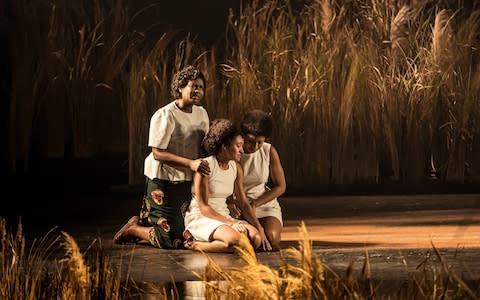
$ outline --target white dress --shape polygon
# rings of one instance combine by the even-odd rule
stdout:
[[[229,161],[227,170],[221,169],[215,156],[210,156],[204,159],[208,161],[211,171],[209,178],[209,186],[208,205],[220,214],[232,220],[236,220],[229,216],[229,211],[226,202],[226,198],[232,194],[234,190],[234,184],[237,174],[236,164],[234,160]],[[226,224],[222,222],[205,216],[201,213],[194,195],[193,196],[189,208],[185,215],[185,228],[190,231],[194,238],[199,241],[210,241],[212,233],[220,226]]]
[[[271,144],[265,142],[261,148],[255,152],[249,154],[243,153],[241,159],[241,163],[244,173],[244,184],[246,196],[251,199],[258,199],[268,188],[266,185],[269,177],[270,167],[270,156]],[[277,218],[283,226],[283,222],[281,208],[277,199],[276,198],[256,208],[256,212],[257,218],[262,218],[271,216]]]

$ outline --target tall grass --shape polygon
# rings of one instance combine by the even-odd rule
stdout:
[[[12,33],[13,65],[9,127],[9,150],[12,169],[21,166],[28,170],[30,149],[40,144],[49,155],[62,156],[71,145],[74,157],[90,157],[120,136],[107,131],[113,122],[128,140],[123,147],[129,154],[129,183],[142,182],[142,161],[148,151],[146,145],[148,121],[153,111],[170,100],[168,85],[174,72],[187,64],[198,65],[207,75],[205,106],[212,118],[225,117],[238,121],[245,112],[254,108],[265,109],[276,120],[272,141],[279,150],[290,187],[327,187],[331,185],[374,184],[386,182],[423,184],[430,176],[444,183],[480,182],[479,137],[480,128],[479,73],[479,7],[472,4],[471,10],[462,9],[456,1],[413,1],[410,6],[399,1],[377,0],[348,1],[338,0],[318,0],[295,6],[289,1],[242,1],[238,15],[230,12],[223,41],[207,47],[189,34],[177,31],[159,32],[151,28],[143,32],[136,31],[135,18],[142,18],[142,11],[132,12],[124,1],[102,2],[48,3],[22,0],[12,4],[12,28],[21,28],[16,35]],[[26,41],[42,46],[33,53]],[[47,135],[49,143],[40,143]]]
[[[53,83],[50,79],[56,75],[55,57],[52,53],[52,45],[49,38],[55,29],[48,27],[51,21],[50,16],[55,10],[44,2],[16,1],[9,6],[6,5],[2,11],[4,20],[11,20],[10,26],[16,30],[12,32],[5,32],[14,48],[9,51],[12,65],[11,72],[11,81],[9,113],[9,120],[8,124],[10,133],[8,143],[11,169],[20,172],[28,170],[30,154],[35,137],[35,131],[41,128],[40,115],[42,108],[49,102],[49,96],[57,94],[51,90]],[[36,51],[32,51],[32,45],[43,45]],[[42,24],[45,26],[37,26],[33,24]]]
[[[23,232],[23,228],[20,221],[15,234],[7,233],[5,219],[0,218],[1,241],[0,242],[0,297],[3,299],[35,299],[44,292],[41,282],[44,278],[44,272],[47,265],[47,260],[58,240],[48,235],[38,240],[34,240],[31,247],[27,247],[25,238]]]
[[[71,118],[72,132],[73,154],[77,157],[87,157],[92,155],[96,146],[95,132],[98,122],[99,115],[96,111],[102,106],[99,102],[106,97],[112,97],[118,101],[114,105],[121,106],[126,101],[121,74],[125,72],[125,66],[134,49],[135,36],[131,36],[129,13],[124,6],[124,1],[118,0],[111,3],[105,3],[101,1],[95,1],[91,3],[81,2],[73,4],[65,4],[66,14],[73,18],[59,25],[65,29],[65,41],[64,55],[68,70],[66,81],[67,85],[67,102]]]
[[[127,106],[129,150],[129,184],[141,182],[143,175],[139,170],[142,170],[144,157],[147,155],[149,116],[152,112],[159,101],[165,101],[162,103],[168,103],[169,97],[168,75],[167,67],[166,50],[173,36],[165,34],[159,38],[150,51],[144,54],[140,53],[135,53],[132,57],[128,75],[128,97]]]
[[[22,225],[20,221],[15,234],[11,234],[6,228],[5,220],[0,218],[1,239],[0,244],[0,299],[122,299],[130,297],[131,289],[128,281],[121,282],[119,275],[111,267],[108,254],[99,241],[95,241],[88,249],[82,252],[74,238],[64,231],[59,236],[55,232],[55,228],[46,233],[42,238],[31,241],[27,241],[22,229]]]
[[[9,132],[10,163],[14,171],[18,165],[28,170],[32,147],[38,147],[43,155],[50,157],[64,157],[66,148],[72,146],[73,155],[77,157],[87,157],[93,155],[99,142],[95,138],[95,131],[99,122],[98,101],[105,97],[122,97],[121,86],[117,86],[119,78],[131,50],[131,44],[128,27],[129,18],[121,0],[106,4],[101,1],[86,2],[30,1],[14,1],[8,7],[9,25],[11,41],[10,45],[12,74]],[[114,93],[113,88],[119,89]]]
[[[231,18],[230,50],[226,51],[229,64],[223,67],[229,79],[227,87],[237,96],[241,111],[260,107],[271,112],[277,122],[274,140],[284,161],[288,183],[292,186],[313,186],[334,184],[376,183],[386,181],[422,183],[433,167],[443,182],[464,182],[465,164],[479,126],[470,118],[478,113],[478,39],[478,9],[459,17],[456,12],[417,3],[415,7],[391,5],[391,1],[315,1],[294,14],[284,1],[270,1],[261,5],[256,1],[243,7],[238,18]]]

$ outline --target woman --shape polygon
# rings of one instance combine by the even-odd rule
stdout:
[[[171,93],[174,100],[156,111],[150,120],[149,137],[148,144],[152,151],[145,160],[144,171],[146,178],[146,189],[139,217],[134,216],[120,229],[114,237],[114,242],[121,243],[139,240],[145,240],[155,247],[164,248],[183,248],[183,237],[184,225],[181,207],[186,205],[191,198],[191,190],[194,171],[207,176],[210,171],[208,163],[198,158],[202,156],[201,143],[209,127],[209,118],[205,109],[199,105],[204,96],[206,86],[204,74],[194,66],[188,66],[175,74],[171,83]]]
[[[240,133],[228,119],[217,119],[212,122],[203,142],[204,149],[209,156],[205,160],[209,163],[211,170],[210,176],[202,175],[199,171],[194,176],[194,193],[189,208],[186,213],[185,218],[186,233],[190,233],[193,238],[186,243],[187,248],[194,250],[208,252],[233,252],[235,247],[239,242],[241,233],[247,234],[254,248],[261,246],[270,248],[262,227],[256,218],[253,218],[253,213],[246,200],[243,188],[243,172],[238,163],[242,153],[243,139]],[[256,226],[230,217],[226,202],[226,198],[233,193],[236,195],[240,206],[244,209],[246,218]]]
[[[247,113],[241,122],[240,127],[244,141],[244,152],[242,155],[240,163],[243,169],[244,175],[244,186],[247,198],[256,216],[263,227],[266,235],[273,249],[278,251],[280,247],[281,235],[283,224],[281,208],[277,199],[286,191],[286,182],[283,168],[277,151],[274,146],[265,141],[270,137],[272,130],[272,119],[268,114],[260,110],[254,110]],[[233,205],[231,205],[229,200],[229,208],[234,217],[240,217],[240,211]],[[271,187],[266,186],[270,177],[271,181]]]

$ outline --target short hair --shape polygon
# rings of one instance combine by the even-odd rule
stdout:
[[[207,156],[212,155],[217,155],[220,151],[222,145],[228,145],[241,133],[238,129],[230,120],[226,119],[214,119],[210,124],[209,130],[202,141],[202,145],[205,151]]]
[[[269,138],[272,132],[273,124],[272,118],[265,112],[261,110],[256,109],[249,112],[244,116],[240,124],[241,131],[243,135],[251,134],[255,136],[263,136]]]
[[[181,70],[174,74],[171,84],[171,94],[174,100],[180,98],[181,94],[179,90],[187,85],[190,80],[202,79],[204,84],[204,88],[206,88],[206,83],[204,74],[197,68],[193,66],[189,65]]]

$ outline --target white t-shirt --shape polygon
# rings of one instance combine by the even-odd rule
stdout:
[[[179,109],[173,101],[155,112],[150,121],[149,137],[148,146],[166,150],[177,155],[190,159],[198,159],[201,155],[201,142],[209,128],[209,118],[205,109],[200,106],[194,105],[190,114]],[[175,168],[154,159],[153,153],[150,153],[145,160],[144,169],[144,175],[151,179],[155,178],[172,181],[178,181],[193,180],[193,172],[187,167],[177,167]]]

